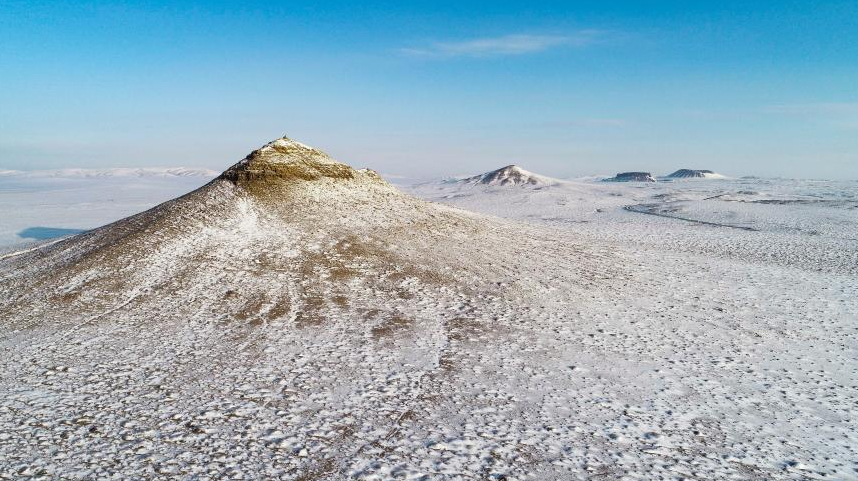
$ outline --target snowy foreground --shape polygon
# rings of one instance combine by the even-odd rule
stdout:
[[[559,182],[533,185],[420,184],[404,195],[369,171],[351,169],[302,144],[282,139],[259,150],[203,188],[150,211],[88,233],[0,259],[0,479],[537,479],[762,479],[858,479],[858,188],[857,184],[758,180],[688,181],[640,185]]]

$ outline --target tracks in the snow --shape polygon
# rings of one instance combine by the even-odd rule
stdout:
[[[624,206],[623,209],[627,211],[667,218],[704,225],[719,227],[723,227],[757,232],[759,230],[751,227],[717,223],[688,218],[655,211],[654,208],[665,204],[637,204]]]

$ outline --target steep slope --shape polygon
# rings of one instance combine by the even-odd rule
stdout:
[[[527,171],[516,165],[509,165],[499,169],[475,176],[463,179],[457,182],[462,184],[469,185],[504,186],[546,186],[554,184],[559,181]]]

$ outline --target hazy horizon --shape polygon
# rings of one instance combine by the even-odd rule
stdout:
[[[222,168],[188,165],[168,164],[160,165],[130,166],[76,167],[72,166],[44,169],[0,169],[0,181],[6,176],[18,174],[29,175],[52,174],[52,178],[89,178],[96,179],[101,177],[85,177],[85,173],[109,173],[117,170],[120,176],[131,176],[135,174],[126,171],[136,170],[147,171],[164,171],[171,176],[204,177],[206,173],[215,176],[236,162],[232,162]],[[465,172],[465,171],[434,175],[411,175],[394,172],[379,172],[386,180],[394,184],[409,185],[419,183],[452,179],[459,179],[484,174],[501,168],[511,164],[505,164],[479,171]],[[533,173],[560,180],[583,181],[611,177],[619,173],[636,171],[647,172],[658,178],[665,177],[669,174],[688,167],[678,167],[668,171],[649,171],[643,168],[639,168],[627,171],[576,173],[568,175],[558,175],[530,169],[525,165],[514,164]],[[736,180],[747,179],[858,182],[858,177],[843,177],[839,178],[825,177],[790,177],[774,175],[726,174],[719,171],[714,172],[725,175],[725,178]],[[196,172],[181,174],[170,174],[166,171],[177,170],[197,171]],[[372,168],[371,165],[356,165],[356,168]],[[153,176],[159,172],[147,172]],[[138,174],[145,176],[146,171]],[[67,176],[61,175],[68,172]]]

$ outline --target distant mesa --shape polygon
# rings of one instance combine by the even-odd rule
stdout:
[[[676,179],[704,178],[709,179],[721,179],[726,177],[722,175],[709,170],[697,169],[680,169],[668,175],[667,178]]]
[[[614,182],[656,182],[656,179],[648,172],[625,172],[616,174],[615,177],[611,178],[605,179],[605,181]]]
[[[499,169],[489,172],[457,181],[462,184],[496,186],[545,186],[553,184],[557,182],[556,180],[527,171],[516,165],[509,165]]]

